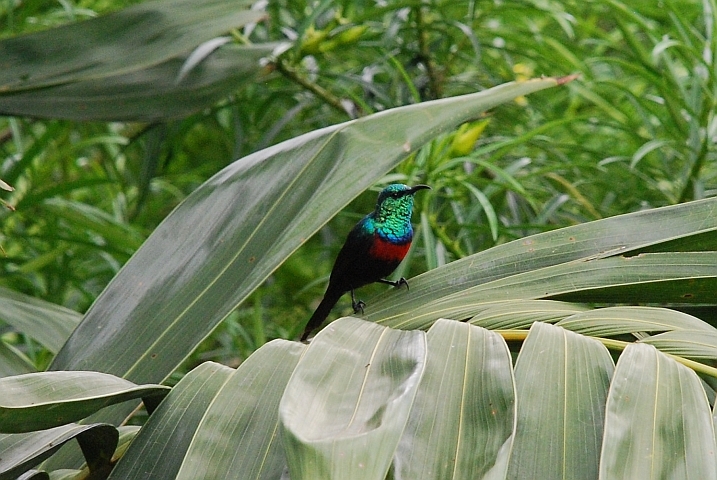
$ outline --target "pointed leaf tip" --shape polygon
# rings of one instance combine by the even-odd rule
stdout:
[[[580,77],[582,73],[578,73],[570,75],[561,77],[554,78],[556,79],[557,85],[562,85],[570,82]]]

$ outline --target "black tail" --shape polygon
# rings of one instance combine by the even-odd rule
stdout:
[[[328,316],[330,312],[340,298],[345,292],[335,291],[329,285],[323,299],[309,320],[301,337],[301,342],[305,341],[311,332],[315,329],[319,327]]]

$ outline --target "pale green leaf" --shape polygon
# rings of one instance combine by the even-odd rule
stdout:
[[[9,38],[0,41],[0,56],[3,60],[3,67],[0,71],[0,92],[6,92],[41,88],[67,83],[119,75],[151,67],[178,55],[187,53],[201,43],[242,25],[260,19],[265,13],[246,9],[253,3],[243,0],[155,0],[141,3],[122,10],[82,22],[70,24],[36,33]]]
[[[535,322],[517,358],[514,372],[517,395],[517,424],[508,478],[519,480],[530,478],[545,480],[596,478],[602,438],[605,403],[614,366],[606,348],[595,340],[546,323]]]
[[[5,377],[35,372],[36,370],[31,361],[21,352],[11,345],[0,339],[0,378]]]
[[[706,480],[717,479],[717,464],[715,460],[715,439],[711,411],[705,393],[695,372],[669,358],[650,345],[638,343],[628,346],[618,360],[608,398],[603,447],[600,462],[600,478],[608,479],[619,478],[664,478]]]
[[[427,292],[413,296],[415,281],[411,282],[411,296],[403,292],[403,298],[410,298],[403,305],[406,310],[401,312],[390,306],[393,314],[389,317],[381,319],[380,323],[396,328],[424,328],[437,318],[467,319],[488,304],[499,301],[539,299],[543,298],[572,299],[582,302],[650,302],[673,301],[678,303],[682,300],[703,301],[711,296],[717,286],[717,252],[675,252],[667,253],[642,254],[634,257],[611,257],[582,262],[568,262],[513,275],[479,284],[461,291],[437,298]],[[400,298],[401,292],[393,292],[394,297]],[[424,302],[418,303],[423,296]],[[501,259],[503,265],[507,259]]]
[[[80,121],[97,120],[153,122],[183,117],[209,107],[231,93],[254,77],[260,69],[259,60],[270,53],[276,44],[246,46],[226,45],[214,52],[192,69],[183,80],[177,83],[177,77],[186,59],[186,54],[144,69],[118,75],[63,84],[38,90],[21,91],[10,94],[0,95],[0,112],[7,115],[70,119]]]
[[[687,358],[707,360],[717,359],[717,330],[709,331],[702,329],[686,330],[675,330],[647,337],[640,340],[640,342],[652,345],[662,352]]]
[[[515,418],[515,395],[510,354],[502,337],[479,327],[448,320],[438,320],[427,333],[428,354],[425,369],[408,422],[394,459],[394,475],[395,479],[464,479],[504,478],[511,447]]]
[[[407,332],[390,329],[352,318],[342,318],[330,324],[315,337],[294,371],[281,402],[279,411],[285,450],[292,480],[310,479],[371,480],[384,480],[407,420],[425,366],[426,346],[424,333],[419,331]]]

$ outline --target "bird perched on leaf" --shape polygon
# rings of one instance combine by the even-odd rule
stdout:
[[[309,320],[300,340],[305,341],[311,332],[321,325],[341,296],[347,292],[351,292],[354,313],[363,311],[364,303],[356,300],[354,290],[371,283],[380,282],[395,286],[408,285],[404,277],[397,281],[391,281],[384,279],[395,270],[408,252],[413,236],[411,218],[415,193],[423,189],[431,189],[426,185],[418,185],[411,187],[401,184],[391,184],[382,190],[378,197],[375,209],[356,224],[349,234],[337,257],[330,276],[329,284],[323,299]]]

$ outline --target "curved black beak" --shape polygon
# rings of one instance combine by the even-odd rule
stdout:
[[[407,192],[407,193],[414,194],[418,191],[424,189],[431,189],[431,187],[427,185],[421,184],[420,184],[410,188]]]

